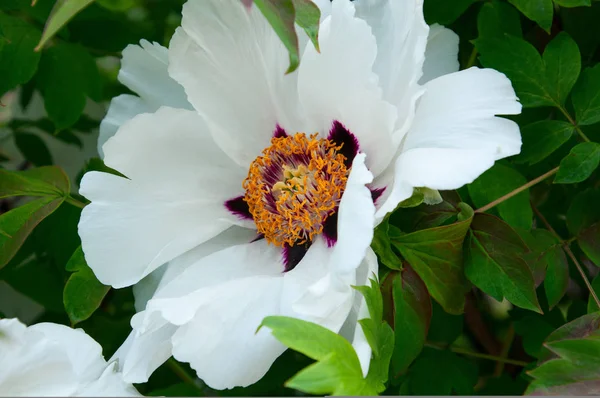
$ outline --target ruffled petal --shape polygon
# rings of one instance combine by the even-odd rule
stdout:
[[[517,124],[509,120],[494,115],[520,114],[521,106],[507,77],[496,70],[472,68],[466,70],[439,77],[426,84],[427,91],[420,101],[414,123],[403,144],[402,152],[396,161],[393,187],[389,196],[377,213],[378,218],[394,209],[399,202],[411,196],[413,187],[424,187],[441,190],[456,189],[471,182],[494,164],[496,160],[520,153],[521,139]]]
[[[430,26],[425,56],[425,61],[423,65],[423,75],[418,83],[424,84],[438,77],[458,71],[460,66],[458,61],[459,41],[459,37],[451,30],[437,24]]]
[[[377,45],[369,27],[364,21],[354,16],[354,7],[351,2],[340,0],[333,1],[331,16],[325,20],[320,29],[320,53],[310,44],[306,47],[298,73],[298,88],[301,102],[306,113],[309,131],[328,133],[335,121],[342,123],[348,130],[358,138],[361,151],[370,154],[366,164],[375,175],[381,172],[389,163],[395,151],[392,136],[397,113],[395,107],[382,100],[381,90],[377,83],[377,76],[371,71],[377,54]]]
[[[92,201],[83,211],[78,230],[86,260],[101,282],[118,288],[134,284],[164,263],[208,240],[228,228],[235,217],[227,211],[223,202],[239,193],[246,172],[234,164],[214,143],[208,133],[201,117],[194,112],[163,107],[157,113],[140,115],[124,125],[105,145],[105,163],[128,177],[124,178],[110,174],[95,172],[87,173],[82,180],[80,193]]]
[[[288,131],[303,131],[297,103],[296,82],[296,73],[285,75],[289,63],[288,54],[281,41],[255,5],[248,11],[239,0],[190,0],[183,7],[182,27],[176,31],[169,48],[170,74],[184,87],[190,102],[199,113],[205,117],[218,144],[239,164],[246,168],[269,144],[277,125]]]
[[[99,378],[79,389],[73,396],[86,397],[141,397],[142,395],[130,384],[124,381],[121,373],[116,370],[116,362],[108,365]]]
[[[136,96],[128,94],[123,94],[116,97],[111,101],[107,114],[100,123],[97,147],[98,152],[101,158],[104,158],[104,154],[103,147],[107,140],[115,135],[120,126],[137,115],[143,113],[149,113],[155,111],[149,104],[142,99]]]

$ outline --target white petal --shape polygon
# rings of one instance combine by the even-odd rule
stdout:
[[[425,22],[423,14],[423,0],[356,0],[357,16],[365,20],[372,28],[377,41],[378,50],[374,70],[379,77],[379,83],[383,90],[383,98],[398,108],[397,130],[395,134],[397,143],[407,131],[414,116],[415,105],[422,92],[418,82],[421,77],[429,28]]]
[[[298,87],[300,98],[310,123],[307,130],[327,133],[335,120],[339,121],[358,138],[361,151],[370,155],[367,165],[374,174],[381,172],[388,164],[396,150],[392,142],[392,135],[396,118],[396,109],[381,98],[381,90],[377,83],[377,77],[371,70],[377,54],[377,45],[369,27],[363,20],[354,17],[354,6],[349,1],[337,0],[333,2],[332,14],[321,26],[319,43],[321,52],[317,53],[314,47],[310,44],[306,47],[299,70]]]
[[[301,120],[298,114],[296,87],[296,74],[284,74],[289,65],[288,54],[280,40],[257,7],[247,10],[239,0],[190,0],[183,7],[182,27],[176,31],[169,48],[169,72],[185,89],[190,102],[198,112],[205,117],[217,142],[236,161],[245,167],[268,146],[277,123],[291,133],[300,132]]]
[[[418,83],[424,84],[438,77],[459,71],[458,53],[459,49],[459,37],[451,30],[437,24],[433,24],[430,28],[425,56],[425,61],[423,65],[423,75]]]
[[[127,383],[123,380],[122,374],[116,371],[116,363],[112,363],[106,367],[106,368],[99,378],[79,389],[73,396],[88,397],[124,397],[129,396],[140,397],[142,396],[131,384]]]
[[[384,205],[377,212],[378,217],[394,209],[398,203],[411,196],[413,187],[424,187],[443,190],[456,189],[472,181],[493,165],[496,160],[520,153],[521,139],[517,124],[507,119],[495,117],[497,115],[520,114],[521,106],[507,77],[498,72],[490,69],[471,68],[466,70],[439,77],[426,84],[427,92],[420,100],[415,121],[405,139],[401,153],[395,165],[395,180],[391,193]]]
[[[140,113],[153,112],[162,106],[186,109],[192,109],[181,86],[168,75],[168,50],[157,43],[151,43],[143,39],[140,45],[128,45],[122,52],[123,56],[118,78],[120,82],[140,96],[138,97],[126,94],[118,96],[111,101],[107,114],[100,124],[100,132],[98,140],[98,153],[103,157],[102,147],[107,140],[115,134],[120,126]]]
[[[84,210],[78,227],[86,260],[101,282],[116,287],[124,287],[135,283],[161,265],[213,237],[231,225],[226,219],[236,218],[226,210],[223,202],[239,195],[246,171],[235,166],[213,142],[200,116],[191,111],[162,108],[155,113],[140,115],[125,124],[105,146],[105,163],[126,175],[128,179],[108,174],[95,172],[87,173],[82,180],[80,193],[92,201]]]

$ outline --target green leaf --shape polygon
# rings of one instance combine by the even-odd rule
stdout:
[[[516,170],[497,162],[493,167],[488,170],[479,177],[472,183],[468,185],[468,190],[472,200],[476,207],[482,207],[518,188],[527,183],[527,180]],[[532,225],[533,213],[530,203],[529,196],[529,190],[526,190],[501,203],[496,206],[498,212],[505,221],[512,226],[526,229],[530,229]]]
[[[57,209],[63,202],[65,198],[48,197],[44,197],[30,202],[0,215],[0,269],[4,267],[12,258],[17,252],[31,232],[41,221]]]
[[[556,177],[554,183],[566,184],[582,182],[588,178],[596,169],[600,162],[600,144],[592,142],[584,142],[575,146],[566,157],[562,160]]]
[[[24,157],[26,159],[38,167],[44,166],[48,166],[53,164],[52,156],[44,141],[37,135],[30,133],[19,132],[14,134],[15,144]]]
[[[540,162],[551,154],[571,138],[575,130],[571,123],[554,120],[542,120],[525,126],[521,128],[523,144],[521,152],[515,160],[521,163],[525,163],[534,164]]]
[[[544,282],[544,286],[548,303],[550,309],[557,305],[565,294],[569,283],[569,264],[565,253],[561,246],[558,243],[544,254],[544,260],[547,264],[546,275]]]
[[[600,267],[600,224],[598,222],[583,230],[580,234],[578,238],[578,243],[580,248],[586,255],[596,266]]]
[[[34,48],[41,36],[41,32],[22,20],[5,14],[0,11],[0,25],[2,28],[2,36],[0,36],[0,98],[8,91],[13,89],[19,85],[28,82],[34,75],[37,69],[40,57],[39,53],[34,52]]]
[[[547,46],[543,55],[543,59],[546,66],[546,71],[548,86],[548,90],[552,98],[561,105],[565,104],[568,95],[578,79],[581,68],[581,56],[576,42],[565,32],[560,32]]]
[[[600,311],[600,309],[594,299],[592,295],[590,294],[588,298],[587,309],[587,313],[589,314],[594,313]],[[598,295],[600,294],[600,275],[599,275],[595,277],[591,283],[593,289],[597,296]]]
[[[66,24],[78,13],[91,4],[95,0],[58,0],[52,10],[47,22],[41,38],[35,50],[38,51]]]
[[[295,23],[299,25],[307,34],[317,51],[319,51],[318,35],[319,31],[321,12],[317,5],[310,0],[293,0],[293,3],[295,11]]]
[[[591,6],[591,0],[554,0],[554,3],[560,6],[569,8],[573,7],[586,6]]]
[[[511,81],[520,100],[524,107],[554,106],[555,104],[547,89],[545,65],[540,55],[534,46],[525,40],[506,35],[502,37],[481,37],[474,41],[480,54],[479,58],[483,66],[495,69],[505,74]]]
[[[296,70],[300,62],[299,55],[299,46],[298,39],[295,28],[295,10],[293,0],[254,0],[254,2],[261,12],[265,17],[281,40],[288,51],[289,55],[289,67],[286,73],[290,73]]]
[[[484,3],[478,15],[477,22],[479,37],[498,37],[502,38],[506,34],[517,37],[522,37],[522,30],[520,20],[520,16],[516,9],[508,4],[497,0]]]
[[[465,274],[472,283],[483,291],[499,301],[505,298],[513,304],[520,307],[542,313],[537,299],[532,271],[521,256],[528,251],[527,246],[510,226],[492,215],[477,213],[473,219],[468,241],[467,257],[465,263]]]
[[[553,5],[552,0],[509,0],[509,2],[515,6],[522,13],[531,20],[538,23],[538,25],[544,29],[548,33],[550,33],[553,17]]]
[[[600,202],[600,190],[591,188],[577,194],[573,199],[567,211],[567,226],[570,233],[574,236],[580,235],[581,231],[595,223],[600,221],[600,206],[596,205]]]
[[[82,249],[79,247],[74,253],[66,265],[66,270],[74,273],[69,278],[64,288],[63,297],[64,307],[73,325],[89,318],[99,307],[110,288],[99,282],[93,272],[86,263]]]
[[[576,115],[577,121],[579,125],[590,125],[600,122],[600,63],[595,66],[584,70],[574,88],[572,94],[572,100]]]
[[[62,169],[56,166],[49,166],[23,171],[11,171],[0,169],[0,198],[15,196],[55,196],[57,197],[64,196],[70,192],[70,187],[68,178]]]
[[[424,3],[423,10],[426,20],[429,25],[436,23],[443,25],[449,25],[461,16],[476,0],[455,0],[451,1],[443,0],[429,0]]]
[[[547,350],[543,347],[543,343],[554,330],[556,328],[550,323],[542,315],[529,313],[520,319],[514,321],[514,325],[515,333],[523,338],[522,346],[527,354],[535,358],[540,358],[547,354]]]
[[[392,364],[393,374],[403,373],[419,354],[424,346],[432,316],[432,306],[428,291],[424,283],[409,265],[405,264],[401,272],[389,272],[382,285],[382,289],[387,297],[386,302],[391,302],[391,321],[394,325],[395,337],[394,352],[392,356]]]
[[[442,202],[434,205],[423,204],[415,208],[409,209],[399,209],[390,215],[389,219],[392,224],[399,227],[403,230],[411,231],[437,227],[450,222],[456,220],[457,214],[461,211],[458,206],[461,201],[460,197],[456,191],[441,191]]]
[[[122,12],[127,11],[132,8],[139,4],[139,0],[96,0],[98,5],[111,11],[118,12]]]
[[[372,248],[378,257],[379,261],[388,268],[398,270],[402,268],[401,260],[398,257],[394,252],[392,248],[389,236],[389,218],[385,218],[374,230],[374,236],[371,245]]]
[[[441,306],[434,301],[432,303],[432,313],[431,322],[427,338],[427,342],[439,343],[445,345],[453,344],[462,333],[464,324],[464,315],[453,315],[445,312]]]
[[[462,245],[471,221],[472,211],[466,204],[462,204],[465,213],[464,220],[450,225],[433,228],[402,235],[396,233],[392,235],[390,230],[390,236],[392,243],[423,281],[427,287],[432,297],[440,303],[447,312],[455,314],[462,313],[465,301],[464,294],[469,290],[463,272]]]
[[[45,107],[49,117],[54,123],[57,130],[61,130],[75,124],[81,115],[85,106],[87,97],[100,97],[99,73],[92,57],[83,47],[67,43],[60,43],[47,49],[43,54],[37,79],[39,87],[44,98]]]

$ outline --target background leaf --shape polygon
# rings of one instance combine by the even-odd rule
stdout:
[[[596,169],[600,162],[600,144],[592,142],[585,142],[579,144],[572,149],[567,157],[562,160],[554,182],[562,184],[577,183],[586,180]]]
[[[528,18],[538,23],[546,32],[550,33],[550,29],[552,24],[553,14],[553,5],[552,0],[508,0],[512,4]]]
[[[57,1],[46,24],[45,28],[38,45],[35,50],[39,51],[54,35],[78,13],[86,7],[90,5],[94,0],[57,0]]]
[[[577,118],[577,122],[581,125],[590,125],[600,122],[600,64],[593,67],[585,69],[573,90],[572,99],[573,104]]]

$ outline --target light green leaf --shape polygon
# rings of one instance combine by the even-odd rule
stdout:
[[[416,272],[426,285],[432,297],[440,303],[447,312],[455,314],[462,313],[465,301],[464,295],[468,290],[468,286],[464,277],[462,255],[462,245],[471,221],[472,209],[465,209],[469,206],[462,204],[465,214],[465,220],[450,225],[418,231],[408,234],[389,233],[392,243]]]
[[[523,143],[522,149],[516,160],[520,163],[525,163],[534,164],[541,161],[551,154],[571,138],[575,130],[573,125],[567,122],[554,120],[542,120],[525,126],[521,128],[521,132]]]
[[[15,196],[50,196],[59,197],[67,195],[70,190],[69,181],[63,170],[56,166],[49,166],[23,171],[11,171],[0,169],[0,198]]]
[[[304,30],[311,40],[315,48],[319,51],[318,35],[319,31],[321,12],[317,5],[311,0],[293,0],[293,4],[295,9],[295,23],[299,25]]]
[[[488,170],[479,177],[472,183],[468,185],[468,191],[475,206],[482,207],[518,188],[527,183],[527,180],[517,171],[510,167],[500,163],[496,163],[493,167]],[[530,229],[532,225],[533,213],[530,203],[529,196],[529,190],[526,190],[501,203],[496,206],[498,212],[505,221],[512,226],[526,229]]]
[[[569,8],[583,6],[591,6],[591,0],[554,0],[554,3],[560,6]]]
[[[54,35],[78,13],[91,4],[95,0],[57,0],[57,1],[49,17],[39,43],[36,48],[36,51],[39,51]]]
[[[494,216],[483,213],[477,213],[473,219],[468,241],[469,242],[465,264],[465,274],[472,283],[483,291],[499,301],[505,298],[513,304],[520,307],[542,313],[537,299],[532,271],[520,256],[528,251],[527,246],[510,226]]]
[[[544,29],[548,33],[550,33],[553,17],[553,5],[552,0],[508,0],[512,4],[528,18],[533,21],[538,23],[538,25]]]
[[[478,15],[477,22],[479,37],[492,37],[502,38],[506,34],[518,37],[522,37],[522,30],[520,20],[520,15],[515,8],[508,4],[497,0],[484,3]]]
[[[600,63],[595,66],[584,70],[574,88],[572,94],[572,100],[576,115],[577,121],[579,125],[590,125],[600,122]]]
[[[0,37],[0,98],[8,91],[13,89],[19,85],[28,82],[34,75],[37,69],[40,57],[39,53],[34,52],[34,48],[41,36],[41,32],[19,18],[12,17],[5,14],[0,11],[0,25],[2,28],[2,37]]]
[[[600,162],[600,144],[592,142],[585,142],[579,144],[572,149],[569,154],[562,160],[556,177],[553,183],[562,184],[578,183],[586,180],[596,169]]]
[[[6,265],[17,252],[34,228],[45,218],[54,212],[64,201],[63,197],[44,197],[27,203],[0,215],[0,269]]]
[[[99,307],[110,288],[99,282],[93,272],[86,263],[82,249],[79,247],[74,253],[66,265],[66,270],[73,272],[67,281],[63,293],[63,301],[66,312],[73,325],[89,318]]]
[[[548,90],[552,98],[559,104],[564,105],[568,96],[577,80],[581,69],[581,56],[576,42],[565,32],[560,32],[547,46],[543,55],[543,59],[546,66],[546,70],[548,86]]]

